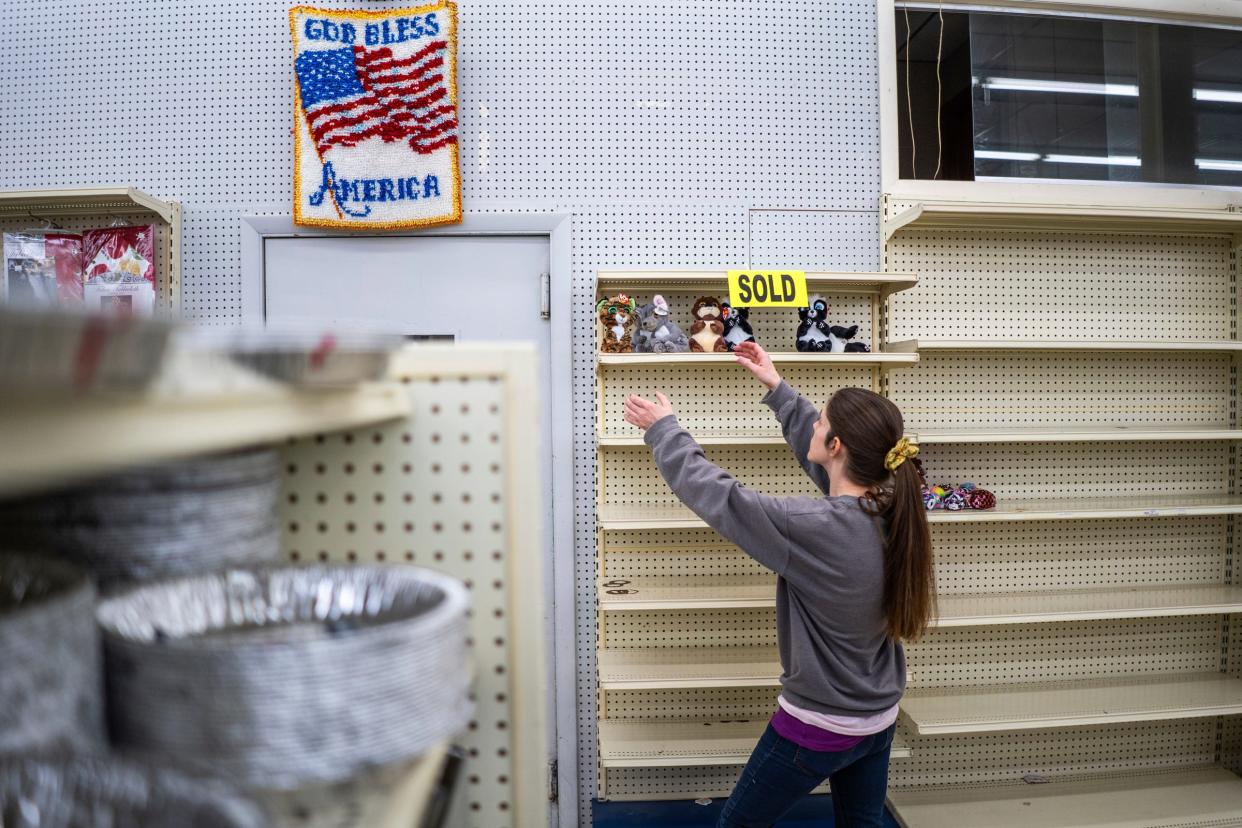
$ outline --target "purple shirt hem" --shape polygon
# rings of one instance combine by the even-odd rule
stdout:
[[[769,722],[779,735],[801,747],[820,752],[833,752],[851,749],[865,739],[865,736],[853,736],[840,734],[800,721],[779,706]]]

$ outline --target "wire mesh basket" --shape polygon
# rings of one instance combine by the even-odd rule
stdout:
[[[19,555],[0,555],[0,754],[54,748],[90,748],[104,745],[101,653],[94,617],[95,588],[85,574],[64,563]]]
[[[68,491],[0,504],[0,537],[7,548],[61,557],[84,568],[107,589],[119,583],[202,573],[226,568],[277,562],[280,540],[276,509],[281,485],[278,453],[265,449],[181,461],[111,476]]]
[[[237,570],[134,587],[102,601],[97,616],[103,629],[112,738],[120,746],[173,757],[190,756],[252,789],[285,790],[354,778],[365,771],[410,760],[462,728],[471,712],[466,590],[457,580],[412,566],[288,566]]]
[[[0,824],[8,828],[264,828],[269,824],[259,808],[221,781],[193,777],[171,770],[100,756],[81,756],[66,758],[0,758]]]

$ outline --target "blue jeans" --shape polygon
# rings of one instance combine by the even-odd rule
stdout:
[[[896,724],[883,731],[867,736],[850,750],[823,752],[803,748],[779,735],[769,724],[753,752],[719,818],[717,828],[756,828],[770,826],[825,779],[830,781],[835,828],[882,828],[890,751]]]

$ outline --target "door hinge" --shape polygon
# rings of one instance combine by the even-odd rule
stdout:
[[[550,287],[550,273],[545,272],[541,274],[540,280],[541,282],[541,319],[550,319],[551,306]]]
[[[558,801],[559,793],[558,770],[558,759],[552,759],[549,764],[549,800],[553,802]]]

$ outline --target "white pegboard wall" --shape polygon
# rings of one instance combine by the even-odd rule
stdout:
[[[494,375],[406,377],[413,405],[412,417],[384,426],[299,440],[284,450],[283,545],[292,561],[405,562],[441,571],[463,580],[471,596],[469,647],[473,650],[475,711],[466,731],[456,739],[468,752],[452,823],[490,828],[515,824],[514,729],[518,691],[514,683],[510,578],[514,556],[530,552],[513,546],[508,443],[510,439],[506,383]]]
[[[922,352],[918,365],[890,370],[888,396],[902,409],[908,429],[961,429],[1015,427],[1037,428],[1184,424],[1227,427],[1232,409],[1231,355],[1168,351],[1153,353],[1001,353],[984,351]]]
[[[1141,521],[1097,520],[1080,521],[1068,532],[1063,521],[1044,521],[963,525],[932,524],[937,588],[941,594],[1205,584],[1223,582],[1225,568],[1223,552],[1228,542],[1228,517],[1212,516]]]
[[[912,756],[891,765],[890,787],[945,784],[966,785],[993,782],[1011,782],[1029,774],[1056,777],[1080,774],[1136,771],[1145,769],[1194,766],[1213,763],[1217,721],[1209,718],[1197,720],[1160,721],[1103,727],[1086,727],[1024,732],[1018,737],[1011,733],[981,734],[946,737],[921,737],[906,733]]]
[[[890,337],[896,340],[919,338],[1062,339],[1221,340],[1231,336],[1231,241],[1226,237],[1133,236],[1005,231],[905,231],[888,243],[883,264],[888,271],[919,273],[919,286],[891,298]]]
[[[928,444],[919,451],[929,483],[953,485],[968,480],[995,493],[999,499],[1165,496],[1175,494],[1228,494],[1227,473],[1231,451],[1230,443],[1223,441],[1177,442],[1011,443],[987,444]]]
[[[731,362],[705,365],[675,364],[652,366],[601,366],[603,381],[600,395],[604,434],[611,436],[640,436],[641,432],[624,421],[624,400],[629,394],[638,393],[653,399],[657,391],[665,393],[673,403],[680,423],[695,434],[734,435],[762,434],[780,436],[780,426],[771,408],[761,402],[766,389],[748,372]],[[872,368],[853,366],[798,366],[782,366],[782,376],[809,398],[822,405],[835,390],[847,386],[872,387],[873,374]]]

